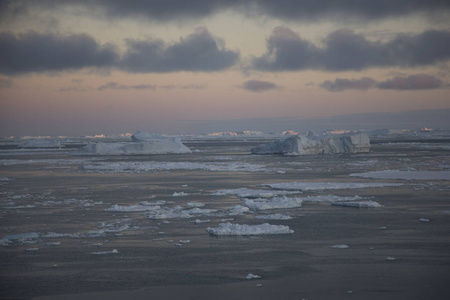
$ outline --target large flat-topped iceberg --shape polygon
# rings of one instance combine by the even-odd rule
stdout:
[[[137,133],[132,136],[132,141],[128,142],[114,142],[108,143],[106,142],[90,143],[77,151],[77,154],[98,155],[136,155],[159,154],[186,153],[190,153],[192,152],[188,147],[183,144],[179,138],[162,136],[138,131]]]
[[[370,148],[370,140],[367,134],[363,133],[359,133],[357,134],[347,134],[334,137],[319,138],[315,139],[299,135],[293,136],[282,140],[278,140],[274,142],[260,145],[251,149],[252,154],[281,154],[285,155],[287,154],[300,155],[323,154],[350,153],[362,153],[369,152]]]

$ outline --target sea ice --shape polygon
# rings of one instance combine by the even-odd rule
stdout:
[[[206,229],[210,234],[215,235],[257,235],[280,234],[289,234],[295,232],[287,226],[281,225],[273,225],[266,223],[258,225],[249,225],[243,224],[245,225],[233,224],[228,222],[226,223],[220,223],[218,227],[215,228],[209,227]]]
[[[120,212],[133,212],[148,211],[161,209],[161,207],[157,205],[151,205],[153,206],[145,205],[113,205],[112,207],[105,209],[105,211]]]
[[[87,171],[97,171],[118,173],[125,172],[133,172],[137,173],[159,171],[184,170],[201,170],[217,172],[228,172],[232,171],[249,172],[266,172],[268,171],[266,166],[247,163],[235,162],[237,163],[224,163],[220,162],[214,163],[184,162],[168,162],[146,161],[141,162],[97,162],[99,163],[88,165],[86,164],[81,168]]]
[[[341,202],[337,201],[339,202],[332,202],[332,205],[339,206],[353,207],[362,208],[374,208],[383,207],[383,205],[381,205],[378,203],[374,201],[357,201]]]
[[[339,244],[331,246],[331,248],[338,249],[345,249],[349,248],[349,246],[345,244]]]
[[[246,276],[246,279],[250,280],[251,279],[257,279],[261,278],[261,276],[250,273]]]
[[[356,134],[349,134],[341,135],[337,137],[333,137],[314,139],[299,135],[289,137],[283,140],[278,140],[274,142],[260,145],[251,149],[252,154],[281,154],[285,155],[290,154],[299,155],[322,154],[349,153],[360,153],[369,152],[370,148],[370,140],[367,134],[363,133]]]
[[[244,200],[244,205],[248,207],[252,210],[266,210],[271,209],[290,208],[301,207],[302,201],[300,198],[287,198],[285,195],[280,197],[274,197],[269,200],[263,199],[254,199],[256,200],[248,199]]]
[[[276,213],[278,214],[273,214],[259,215],[255,215],[255,218],[258,219],[275,220],[288,220],[293,219],[293,217],[289,215],[287,215]]]
[[[114,250],[107,251],[95,252],[91,252],[91,254],[98,255],[116,254],[118,254],[119,253],[117,249],[112,249]]]
[[[10,235],[3,237],[3,240],[15,241],[16,240],[28,240],[35,239],[39,238],[39,234],[35,232],[31,232],[29,233],[24,233],[20,234]]]
[[[352,182],[282,182],[284,183],[266,184],[262,184],[274,189],[281,190],[287,190],[291,191],[294,190],[298,191],[305,190],[303,191],[314,190],[337,189],[349,189],[372,188],[376,187],[397,186],[403,185],[399,183],[386,183],[362,182],[358,183]]]
[[[350,174],[350,176],[366,178],[383,179],[392,179],[415,180],[450,180],[450,171],[412,171],[390,170],[385,170],[381,171],[376,171],[360,173],[356,173]]]
[[[296,192],[280,191],[275,191],[258,189],[238,188],[236,189],[229,189],[216,191],[213,195],[235,195],[241,198],[268,198],[273,197],[277,195],[283,195],[292,194]]]

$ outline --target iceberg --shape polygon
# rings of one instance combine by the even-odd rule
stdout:
[[[96,155],[139,155],[158,154],[189,153],[193,152],[188,147],[183,144],[179,138],[167,137],[138,131],[137,133],[132,136],[132,142],[115,142],[111,143],[103,142],[98,142],[90,143],[76,151],[75,154]]]
[[[25,148],[59,148],[61,147],[61,143],[58,139],[38,138],[28,138],[30,139],[25,139],[20,145],[20,147]]]
[[[326,137],[317,139],[299,135],[288,137],[288,138],[257,146],[251,149],[252,154],[266,154],[299,155],[329,154],[346,153],[366,153],[370,151],[370,140],[367,134],[363,133],[359,133],[355,134],[346,134],[335,137]]]

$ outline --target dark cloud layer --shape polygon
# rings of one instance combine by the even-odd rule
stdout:
[[[128,40],[128,49],[121,62],[120,67],[130,72],[144,73],[149,72],[165,72],[188,71],[216,71],[226,69],[235,64],[239,57],[239,53],[225,49],[217,39],[210,34],[206,28],[201,27],[196,29],[194,33],[185,38],[180,39],[178,43],[167,45],[161,40],[138,41],[132,40]]]
[[[377,88],[382,89],[407,90],[412,90],[433,89],[442,88],[444,85],[443,81],[438,78],[437,77],[425,74],[417,74],[404,77],[398,76],[388,80],[381,82],[377,83]]]
[[[373,79],[368,77],[363,77],[365,78],[357,79],[348,79],[338,78],[333,82],[328,80],[319,85],[321,87],[331,92],[337,92],[350,89],[362,90],[366,90],[370,88],[374,87],[377,82]]]
[[[99,86],[98,89],[99,91],[108,90],[144,90],[148,89],[155,90],[157,86],[155,85],[144,84],[138,85],[126,85],[120,84],[116,82],[109,82],[104,85]]]
[[[100,45],[91,37],[85,34],[77,34],[62,36],[44,34],[32,31],[18,35],[14,35],[8,32],[0,33],[0,74],[14,75],[29,72],[59,71],[89,67],[107,67],[113,65],[117,57],[116,51],[112,45]]]
[[[270,90],[278,89],[279,87],[275,84],[271,82],[266,81],[254,80],[250,80],[243,83],[242,88],[252,92],[262,92]]]
[[[64,5],[76,5],[86,7],[89,11],[102,12],[111,18],[124,17],[143,17],[153,20],[161,21],[198,18],[205,17],[223,10],[230,10],[246,14],[259,15],[299,21],[314,21],[333,18],[346,18],[372,20],[402,16],[414,13],[432,13],[449,11],[450,5],[448,0],[388,0],[366,1],[344,0],[299,0],[295,1],[289,0],[192,0],[188,1],[184,0],[150,0],[146,1],[138,0],[62,0],[58,1],[50,0],[35,1],[31,0],[10,0],[8,1],[0,1],[0,10],[10,14],[23,14],[36,7],[47,10]]]
[[[429,30],[417,35],[407,34],[400,34],[388,42],[371,41],[349,29],[341,29],[333,32],[326,37],[321,47],[303,39],[289,28],[281,26],[274,29],[272,34],[267,41],[267,51],[263,56],[252,59],[252,68],[268,71],[287,71],[313,69],[332,71],[360,70],[372,67],[385,67],[392,66],[411,67],[429,65],[442,61],[450,59],[450,31]]]
[[[403,76],[397,76],[391,79],[385,80],[387,81],[378,82],[372,78],[366,77],[359,79],[350,79],[338,78],[333,81],[325,81],[319,86],[331,92],[338,92],[346,90],[366,90],[371,88],[399,90],[415,90],[438,89],[444,87],[444,82],[440,79],[434,76],[425,74],[413,74],[415,75]]]
[[[168,45],[163,40],[153,40],[147,41],[129,40],[125,55],[120,57],[117,50],[111,44],[101,45],[87,34],[59,35],[30,32],[17,35],[8,32],[0,33],[0,74],[11,75],[19,75],[24,73],[35,72],[59,71],[74,70],[88,67],[105,68],[119,68],[130,72],[143,73],[152,72],[203,71],[207,72],[226,69],[235,64],[239,57],[239,53],[224,48],[221,41],[213,36],[204,28],[198,28],[194,33],[176,43]]]

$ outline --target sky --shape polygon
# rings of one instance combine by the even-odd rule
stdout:
[[[217,131],[253,130],[272,131],[320,129],[337,126],[347,129],[379,128],[408,126],[413,128],[437,126],[450,128],[450,122],[442,115],[450,112],[450,2],[438,0],[379,0],[375,1],[335,0],[164,0],[89,0],[54,1],[44,0],[0,0],[0,136],[64,135],[69,136],[134,132],[138,130],[172,134],[205,133]]]

